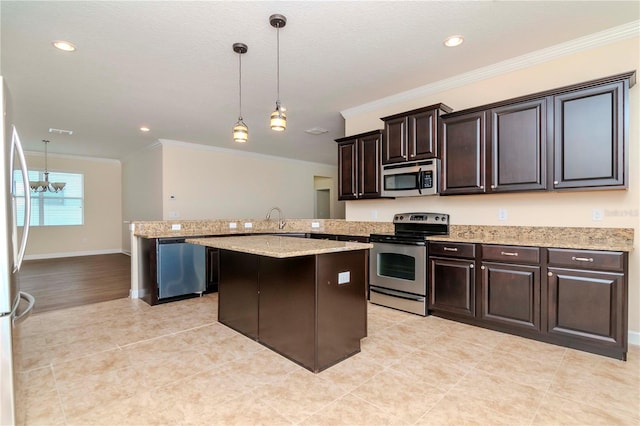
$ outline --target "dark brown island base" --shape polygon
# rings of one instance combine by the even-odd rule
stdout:
[[[187,239],[187,242],[220,249],[220,268],[218,321],[288,358],[313,372],[319,372],[359,352],[361,339],[367,335],[367,301],[366,294],[369,250],[372,244],[273,236],[255,236]]]

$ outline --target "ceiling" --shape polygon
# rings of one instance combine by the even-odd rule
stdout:
[[[44,151],[41,139],[50,139],[49,152],[120,160],[162,138],[329,164],[336,164],[335,138],[345,136],[341,111],[639,19],[640,2],[588,1],[584,2],[432,1],[351,2],[335,1],[149,1],[145,2],[109,1],[0,1],[1,36],[1,70],[12,96],[13,118],[27,151]],[[288,23],[280,31],[280,98],[287,111],[288,124],[285,133],[269,130],[268,119],[276,100],[276,30],[268,24],[270,14],[285,14]],[[233,42],[246,42],[249,51],[242,58],[243,119],[249,128],[249,142],[243,145],[232,142],[231,130],[238,117],[238,55],[231,50]],[[74,43],[78,50],[70,54],[54,49],[50,42],[61,39]],[[442,41],[451,34],[462,34],[466,41],[456,49],[445,48]],[[329,132],[313,136],[304,131],[318,126]],[[70,136],[49,133],[50,128],[73,130]],[[143,124],[152,130],[146,134],[138,130]]]

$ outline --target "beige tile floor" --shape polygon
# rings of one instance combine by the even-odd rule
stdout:
[[[640,348],[631,346],[627,363],[452,322],[432,316],[425,318],[369,304],[369,336],[362,341],[362,352],[316,375],[217,322],[217,295],[213,295],[151,307],[139,300],[124,299],[35,315],[20,325],[17,346],[23,373],[18,403],[18,424],[35,425],[443,425],[541,425],[640,424]]]

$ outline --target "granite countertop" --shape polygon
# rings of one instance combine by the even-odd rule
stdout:
[[[619,251],[633,252],[634,229],[630,228],[598,228],[576,227],[542,227],[520,226],[490,226],[468,225],[451,225],[449,236],[431,236],[426,239],[431,241],[480,243],[558,248],[568,248],[594,250]]]
[[[190,238],[185,240],[186,242],[210,247],[246,253],[278,258],[285,258],[348,251],[368,249],[374,246],[369,243],[346,242],[330,240],[322,240],[266,235],[252,235],[250,236],[238,236],[214,238]]]

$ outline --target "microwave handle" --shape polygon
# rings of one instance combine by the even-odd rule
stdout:
[[[423,179],[423,175],[422,170],[423,169],[419,168],[418,173],[418,191],[420,195],[422,195]]]

